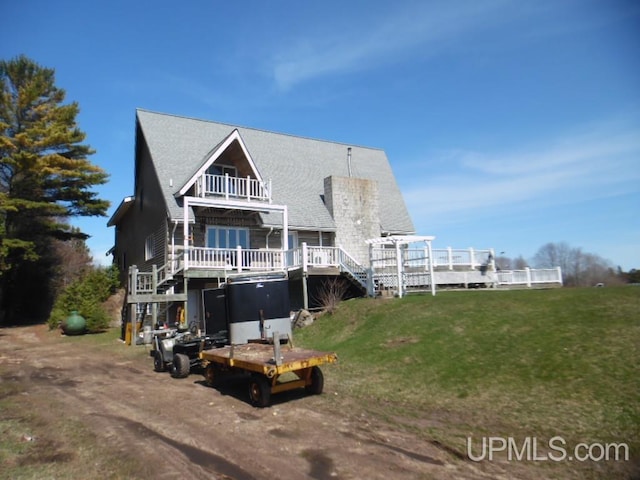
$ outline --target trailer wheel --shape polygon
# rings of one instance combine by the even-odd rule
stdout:
[[[306,391],[311,394],[321,394],[323,390],[324,381],[323,374],[321,370],[318,366],[313,366],[311,370],[310,379],[310,384],[305,387]]]
[[[268,379],[262,375],[252,375],[249,385],[249,394],[252,406],[263,408],[268,406],[270,402],[271,390],[271,385]]]
[[[205,381],[206,385],[210,387],[214,387],[216,383],[218,375],[217,367],[214,363],[210,363],[206,368],[204,372]]]
[[[165,364],[162,352],[158,350],[156,350],[154,354],[154,370],[157,372],[164,372],[166,369],[166,364]]]
[[[178,353],[174,355],[172,366],[171,375],[175,378],[185,378],[189,375],[190,371],[190,360],[188,356],[184,354]]]

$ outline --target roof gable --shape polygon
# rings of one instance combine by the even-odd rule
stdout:
[[[225,151],[222,147],[226,140],[233,138],[229,147],[236,141],[232,134],[236,130],[246,153],[247,161],[253,162],[254,171],[264,179],[271,182],[272,199],[274,203],[288,206],[289,224],[292,229],[335,231],[336,225],[324,202],[324,179],[330,176],[355,177],[373,180],[378,183],[381,232],[407,234],[415,231],[384,150],[313,139],[167,114],[137,110],[138,125],[146,143],[165,200],[168,218],[179,221],[184,217],[181,198],[175,195],[196,176],[216,151]],[[279,213],[264,213],[260,215],[266,226],[277,226],[282,224]],[[348,150],[351,146],[351,169],[348,164]]]
[[[240,149],[248,166],[257,180],[262,181],[262,178],[237,128],[236,128],[206,156],[202,164],[195,173],[187,181],[177,193],[177,195],[182,196],[186,194],[196,181],[200,177],[235,143]]]

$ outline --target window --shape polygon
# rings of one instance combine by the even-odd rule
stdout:
[[[208,248],[226,248],[230,249],[239,246],[245,249],[249,248],[249,229],[244,228],[222,227],[208,227],[206,240]]]
[[[237,177],[237,171],[236,167],[232,166],[224,165],[211,165],[207,170],[206,174],[217,175],[223,175],[227,174],[231,177]]]
[[[151,235],[146,238],[145,243],[145,260],[149,260],[153,258],[155,256],[154,247],[154,240],[152,235]]]

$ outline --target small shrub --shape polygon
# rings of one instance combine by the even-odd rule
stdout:
[[[337,278],[332,278],[322,283],[316,294],[314,299],[321,307],[323,311],[330,314],[334,313],[338,305],[343,299],[348,289],[348,286],[342,278],[336,277]]]
[[[84,317],[87,323],[87,332],[92,333],[103,331],[109,326],[110,320],[108,314],[101,305],[118,287],[118,276],[116,267],[96,268],[90,271],[86,275],[67,286],[57,298],[48,321],[49,329],[58,329],[71,311],[75,310]]]

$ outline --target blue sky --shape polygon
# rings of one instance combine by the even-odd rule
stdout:
[[[136,107],[285,133],[385,149],[419,235],[435,235],[434,248],[492,248],[510,257],[531,258],[544,243],[561,241],[599,255],[626,270],[640,267],[640,2],[615,0],[339,1],[306,2],[296,1],[103,1],[25,0],[1,3],[0,58],[7,59],[23,53],[42,65],[56,69],[56,83],[82,108],[78,120],[96,154],[91,159],[111,174],[110,182],[98,189],[100,196],[112,201],[111,214],[122,198],[133,193],[134,124]],[[97,261],[107,261],[103,254],[113,245],[113,230],[106,227],[107,217],[74,221],[91,237],[88,243]]]

